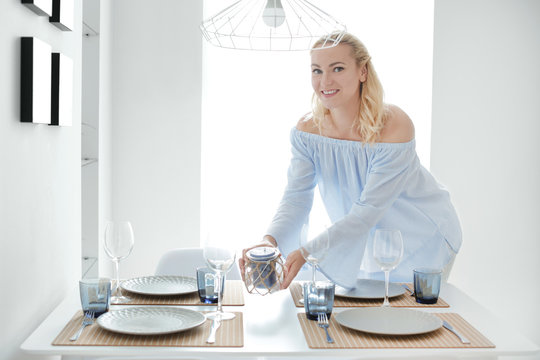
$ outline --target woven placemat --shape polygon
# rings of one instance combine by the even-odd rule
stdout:
[[[403,295],[390,298],[389,300],[392,307],[421,307],[444,308],[448,308],[449,304],[443,299],[439,297],[437,303],[433,304],[423,304],[417,303],[414,296],[410,296],[406,291]],[[359,299],[336,296],[334,298],[334,307],[377,307],[382,305],[384,299]],[[293,282],[289,287],[292,297],[296,307],[304,307],[304,305],[298,301],[303,297],[301,284],[297,282]],[[407,284],[411,290],[412,288],[412,284]]]
[[[86,327],[77,341],[70,341],[69,338],[75,334],[81,326],[83,315],[82,311],[78,311],[55,339],[51,345],[64,346],[152,346],[175,347],[243,347],[244,340],[243,331],[243,314],[240,312],[233,312],[237,315],[233,320],[222,321],[221,327],[217,330],[216,337],[216,343],[207,345],[206,340],[209,334],[212,321],[208,320],[201,325],[193,329],[175,333],[163,335],[129,335],[121,334],[109,331],[102,328],[95,322],[91,325]]]
[[[121,305],[200,305],[205,306],[218,305],[202,303],[199,298],[198,292],[181,295],[169,296],[157,296],[138,294],[123,290],[123,293],[131,299],[131,302],[123,303]],[[223,297],[222,305],[227,306],[244,306],[244,283],[240,280],[227,280]],[[120,305],[120,304],[111,303],[111,305]]]
[[[321,349],[334,348],[347,349],[380,348],[493,348],[496,346],[492,343],[459,315],[455,313],[435,313],[435,315],[447,321],[451,324],[460,332],[470,340],[471,344],[464,344],[451,332],[444,327],[429,333],[418,335],[397,336],[385,335],[376,335],[350,329],[339,324],[331,316],[329,330],[330,336],[334,339],[335,343],[327,343],[324,329],[317,326],[317,321],[312,321],[307,319],[305,313],[298,313],[298,318],[308,345],[311,348]]]

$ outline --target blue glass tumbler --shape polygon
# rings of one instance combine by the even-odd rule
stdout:
[[[433,304],[437,302],[439,295],[441,283],[441,277],[442,271],[438,269],[423,268],[413,269],[414,277],[414,289],[416,302],[424,304]]]
[[[215,283],[215,273],[210,269],[206,267],[201,267],[196,269],[197,280],[198,290],[199,297],[201,302],[209,304],[218,302],[218,298],[217,287]],[[221,286],[222,284],[223,294],[225,290],[225,277],[221,277],[222,281]]]

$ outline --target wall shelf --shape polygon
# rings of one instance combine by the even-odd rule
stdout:
[[[93,158],[83,157],[81,160],[81,167],[84,167],[93,163],[97,163],[98,161],[98,159],[97,158]]]

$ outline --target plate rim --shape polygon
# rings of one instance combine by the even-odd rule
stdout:
[[[429,333],[440,329],[443,325],[443,320],[431,313],[414,309],[405,308],[401,308],[389,307],[395,311],[421,313],[425,316],[431,317],[437,320],[438,326],[432,329],[423,331],[407,332],[384,332],[372,331],[350,326],[345,324],[340,321],[340,318],[346,315],[341,315],[342,313],[357,312],[362,312],[375,311],[383,307],[365,307],[361,308],[347,309],[336,313],[334,317],[335,319],[340,325],[353,330],[371,334],[382,335],[404,336],[411,335],[416,335]]]
[[[196,292],[198,290],[197,286],[197,282],[196,278],[188,276],[178,275],[152,275],[148,276],[144,276],[132,278],[122,281],[121,280],[120,286],[122,289],[128,291],[132,293],[144,295],[158,295],[163,296],[188,294]],[[187,291],[161,292],[154,292],[144,291],[128,288],[125,287],[125,283],[131,281],[142,279],[147,279],[150,278],[176,278],[189,279],[194,285],[193,289]]]
[[[116,333],[132,335],[157,335],[170,334],[190,330],[203,324],[206,320],[206,316],[199,312],[190,309],[166,307],[146,306],[140,306],[134,307],[110,311],[97,318],[97,324],[104,329]],[[198,321],[187,327],[170,330],[156,331],[152,332],[146,331],[134,331],[113,329],[102,324],[108,317],[115,316],[108,314],[119,312],[144,312],[149,310],[157,310],[180,313],[188,313],[195,314],[200,317]]]
[[[335,296],[354,299],[367,299],[371,300],[376,299],[384,299],[384,295],[382,296],[373,296],[369,297],[363,296],[358,296],[342,294],[338,294],[337,290],[338,290],[336,287]],[[399,286],[399,294],[391,295],[389,295],[389,298],[394,298],[402,295],[405,294],[405,290],[401,285],[400,287],[401,282],[390,282],[389,285],[395,284],[397,289]],[[357,283],[361,281],[378,282],[383,283],[385,282],[381,280],[371,279],[357,279]]]

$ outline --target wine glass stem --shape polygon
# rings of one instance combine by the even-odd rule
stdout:
[[[312,267],[312,283],[315,284],[316,278],[316,274],[317,264],[314,264]]]
[[[216,287],[217,285],[218,302],[217,307],[217,313],[220,314],[223,312],[222,309],[222,296],[223,298],[222,289],[223,291],[221,284],[222,286],[222,279],[223,275],[219,270],[216,274],[215,281],[217,282]]]
[[[389,287],[389,275],[390,271],[384,271],[385,275],[385,296],[384,301],[382,306],[390,306],[389,299],[388,301]]]
[[[122,296],[120,284],[119,273],[119,262],[118,260],[114,260],[115,265],[116,283],[116,295],[120,297]]]

